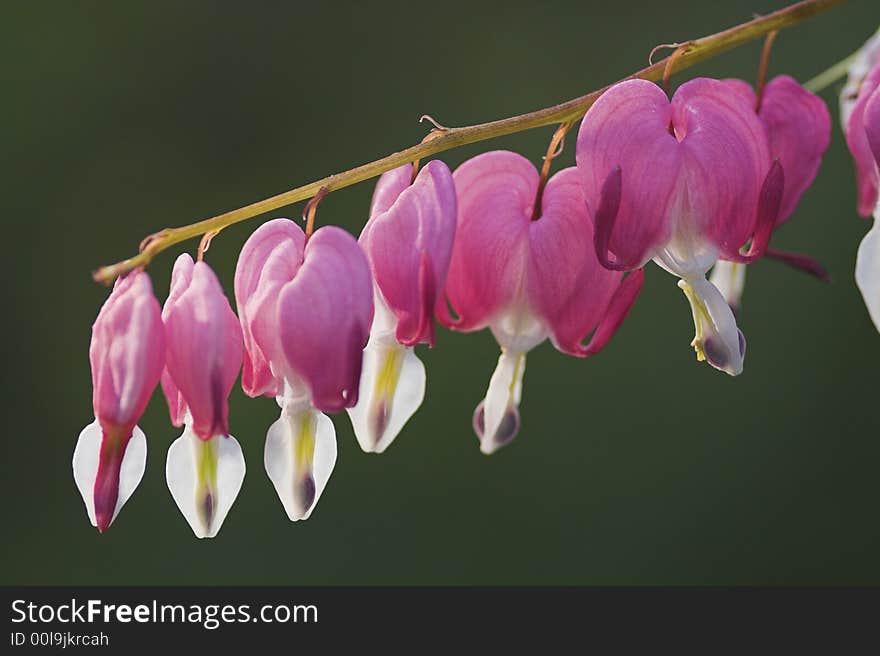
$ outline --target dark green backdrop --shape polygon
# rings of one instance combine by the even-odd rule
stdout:
[[[91,324],[108,291],[89,280],[92,268],[130,255],[145,234],[224,211],[419,141],[426,129],[416,121],[424,112],[449,125],[470,124],[542,107],[596,88],[643,66],[653,45],[707,34],[783,5],[777,0],[717,4],[689,0],[568,3],[334,3],[269,3],[79,2],[4,3],[0,42],[5,288],[2,584],[651,584],[880,583],[878,366],[880,343],[851,278],[856,248],[868,224],[856,218],[852,167],[837,125],[836,87],[825,92],[835,122],[833,141],[819,176],[794,218],[774,239],[776,247],[807,250],[829,265],[836,282],[828,287],[770,261],[751,267],[741,322],[750,346],[744,375],[734,380],[694,361],[689,307],[672,277],[652,264],[641,299],[608,350],[588,362],[564,356],[545,343],[530,355],[522,405],[523,429],[515,443],[489,458],[480,454],[469,421],[495,364],[498,349],[489,334],[440,334],[437,349],[420,351],[429,371],[427,401],[388,453],[379,457],[360,452],[345,414],[337,418],[339,462],[312,520],[290,524],[261,466],[265,430],[279,412],[271,399],[248,400],[237,387],[231,399],[231,425],[250,466],[241,494],[217,540],[196,541],[163,483],[165,449],[177,435],[158,392],[141,424],[149,439],[148,469],[142,484],[107,534],[101,537],[89,524],[69,468],[78,431],[91,420],[88,348]],[[806,79],[854,50],[877,26],[880,14],[873,0],[857,0],[779,36],[770,69]],[[357,232],[365,219],[373,183],[365,183],[328,197],[317,216]],[[214,242],[208,258],[229,290],[238,251],[259,220],[228,229]],[[447,153],[450,166],[486,148],[513,148],[539,162],[552,130],[547,128]],[[692,74],[752,77],[761,47],[757,43],[699,66]],[[161,299],[165,296],[175,249],[157,258],[150,271]],[[300,205],[272,216],[297,216]]]

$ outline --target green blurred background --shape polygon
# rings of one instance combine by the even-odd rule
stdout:
[[[490,458],[480,454],[469,423],[495,364],[498,349],[488,332],[466,335],[441,332],[435,350],[419,350],[428,370],[427,401],[388,453],[379,457],[360,452],[345,414],[337,417],[339,463],[312,519],[290,524],[262,467],[263,435],[279,411],[271,399],[248,400],[237,387],[231,398],[231,425],[250,467],[240,496],[217,539],[197,541],[164,486],[164,452],[177,435],[158,391],[141,423],[150,446],[146,478],[106,535],[91,528],[69,468],[77,433],[92,419],[88,350],[91,322],[108,292],[88,277],[93,267],[129,256],[145,234],[219,213],[418,142],[427,129],[416,121],[425,112],[447,125],[465,125],[536,109],[592,90],[643,66],[652,46],[710,33],[784,5],[779,0],[709,3],[690,0],[567,3],[270,3],[83,2],[3,3],[0,48],[6,317],[4,346],[3,535],[2,584],[725,584],[880,583],[878,364],[880,341],[852,280],[855,251],[868,224],[856,217],[852,167],[837,125],[836,87],[825,92],[835,122],[833,140],[816,183],[774,245],[809,252],[827,264],[836,279],[830,287],[770,261],[751,266],[741,322],[750,346],[744,375],[735,380],[694,361],[690,311],[673,278],[652,264],[642,298],[606,352],[588,362],[566,357],[545,343],[529,356],[519,439]],[[880,15],[874,0],[857,0],[779,35],[770,68],[805,80],[850,53],[876,29]],[[359,233],[374,185],[368,182],[332,195],[322,204],[318,219]],[[516,149],[539,163],[552,127],[450,152],[443,157],[452,166],[490,147]],[[230,291],[238,251],[259,220],[229,228],[213,244],[208,259]],[[682,73],[753,78],[761,47],[756,43]],[[149,268],[160,298],[164,299],[176,247]],[[301,205],[267,216],[299,216]],[[570,147],[560,162],[574,162]]]

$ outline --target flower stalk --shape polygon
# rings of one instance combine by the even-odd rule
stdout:
[[[556,105],[525,114],[471,126],[446,128],[433,138],[385,157],[315,181],[237,209],[188,225],[162,230],[144,241],[139,254],[114,264],[102,267],[93,273],[94,280],[107,284],[135,269],[145,267],[159,253],[180,242],[222,229],[231,225],[315,196],[323,189],[328,193],[378,176],[385,172],[405,164],[462,146],[540,127],[575,121],[581,118],[589,108],[609,86]],[[804,0],[765,16],[761,16],[723,31],[688,42],[688,48],[636,72],[624,79],[639,78],[658,82],[665,76],[683,70],[773,32],[792,26],[840,4],[844,0]]]
[[[561,154],[564,147],[565,137],[573,122],[565,122],[558,127],[550,141],[542,166],[531,219],[534,221],[539,219],[541,214],[541,209],[543,205],[543,192],[549,177],[550,170],[553,160]]]
[[[773,44],[779,32],[775,30],[768,33],[765,38],[756,83],[756,94],[757,98],[756,107],[756,112],[760,113],[768,72],[770,55]]]

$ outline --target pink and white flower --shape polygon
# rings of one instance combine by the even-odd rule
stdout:
[[[228,396],[242,367],[242,330],[214,272],[204,261],[194,262],[188,254],[181,254],[175,263],[169,296],[162,311],[166,337],[166,367],[161,379],[162,388],[168,403],[173,425],[185,427],[184,432],[169,448],[166,464],[166,479],[173,498],[197,537],[215,537],[239,492],[245,473],[245,463],[241,448],[228,429]]]
[[[771,159],[764,128],[750,105],[724,82],[699,77],[682,85],[670,101],[658,85],[642,80],[630,80],[616,85],[602,95],[584,116],[577,141],[577,165],[584,187],[585,199],[594,224],[594,246],[601,265],[613,270],[633,270],[652,260],[680,279],[679,284],[691,304],[696,334],[692,343],[699,359],[734,376],[742,372],[746,343],[729,306],[719,290],[706,279],[706,274],[719,257],[744,264],[762,256],[778,216],[785,181],[781,164]],[[752,239],[748,253],[740,251]]]
[[[765,130],[771,159],[778,160],[784,172],[785,182],[781,204],[775,227],[779,227],[791,217],[804,193],[814,181],[830,141],[831,123],[829,112],[822,99],[810,92],[789,76],[778,76],[764,86],[760,104],[753,88],[742,80],[731,79],[723,81],[754,108]],[[740,306],[745,280],[746,264],[721,259],[713,267],[710,280],[722,293],[730,306],[735,310]],[[766,254],[822,278],[827,278],[827,273],[817,262],[804,255],[768,249]]]
[[[526,354],[548,337],[558,350],[580,358],[599,353],[626,316],[637,296],[642,282],[641,270],[625,278],[622,273],[605,269],[597,261],[592,247],[593,233],[577,171],[573,167],[556,173],[547,183],[539,197],[540,175],[531,162],[514,152],[496,151],[477,156],[463,163],[453,174],[458,202],[458,223],[445,292],[454,317],[444,305],[439,306],[439,321],[452,329],[467,332],[489,327],[502,349],[485,397],[474,413],[474,428],[480,440],[480,450],[487,454],[512,441],[520,427],[519,410]],[[582,341],[593,332],[589,344]]]
[[[875,326],[880,330],[880,197],[880,111],[880,31],[857,53],[850,70],[847,83],[841,95],[841,116],[848,146],[855,162],[858,194],[858,212],[861,217],[867,217],[873,214],[873,226],[862,240],[858,250],[855,272],[856,281]]]
[[[146,465],[146,437],[137,424],[160,378],[164,364],[165,340],[159,305],[154,295],[149,276],[140,270],[117,280],[112,292],[102,307],[93,326],[89,355],[92,373],[94,420],[79,435],[72,462],[74,479],[85,504],[90,521],[102,533],[112,523],[141,480]]]
[[[426,377],[424,365],[413,350],[418,343],[433,346],[435,306],[441,301],[451,255],[456,225],[456,199],[452,174],[443,162],[436,160],[428,163],[412,181],[412,165],[405,165],[381,175],[375,189],[369,219],[362,232],[359,241],[369,261],[372,273],[375,311],[368,345],[365,349],[358,404],[347,409],[358,441],[364,451],[380,453],[386,449],[421,404],[424,397]]]
[[[332,472],[337,456],[335,428],[324,412],[337,412],[357,404],[363,354],[373,317],[372,282],[368,263],[356,240],[344,230],[331,226],[319,228],[309,239],[293,221],[278,219],[265,223],[252,234],[242,249],[235,274],[235,293],[244,339],[245,352],[242,385],[248,396],[273,395],[281,408],[281,417],[269,428],[264,456],[265,467],[291,521],[309,518]]]

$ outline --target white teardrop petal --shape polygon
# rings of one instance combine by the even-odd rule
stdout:
[[[177,506],[198,538],[209,538],[217,535],[240,490],[246,471],[245,460],[240,446],[235,437],[218,435],[206,441],[199,439],[188,424],[183,433],[169,448],[166,461],[166,482]]]
[[[424,398],[426,379],[425,366],[415,354],[414,349],[403,346],[395,341],[392,345],[384,341],[371,339],[364,352],[364,363],[361,377],[358,403],[348,411],[356,437],[363,451],[381,453],[388,447],[420,406]]]
[[[745,283],[746,264],[720,260],[713,266],[709,282],[718,289],[730,307],[735,311],[739,310]]]
[[[296,521],[309,517],[329,479],[336,462],[337,450],[335,429],[331,420],[322,413],[310,408],[294,412],[282,408],[281,418],[271,425],[267,434],[264,455],[264,462],[266,470],[290,519]]]
[[[878,205],[872,227],[860,243],[856,260],[855,277],[858,287],[862,295],[870,316],[879,332],[880,330],[880,205]]]
[[[97,527],[94,499],[94,490],[100,457],[102,434],[100,423],[96,419],[85,427],[80,434],[73,454],[72,465],[74,480],[84,502],[91,524]],[[121,465],[117,501],[111,523],[116,519],[120,510],[131,496],[141,480],[145,471],[147,447],[145,435],[139,427],[135,426],[124,453]]]
[[[679,281],[678,285],[684,292],[691,306],[695,327],[695,337],[692,344],[696,351],[698,360],[705,360],[713,367],[734,376],[738,375],[742,372],[745,353],[745,339],[737,326],[735,317],[729,305],[718,289],[703,276],[693,276]]]
[[[520,402],[525,363],[525,353],[506,349],[502,349],[496,368],[491,378],[485,399],[477,410],[476,424],[481,422],[481,426],[476,426],[481,443],[480,448],[483,453],[490,454],[511,441],[516,434],[519,424],[518,406]]]

